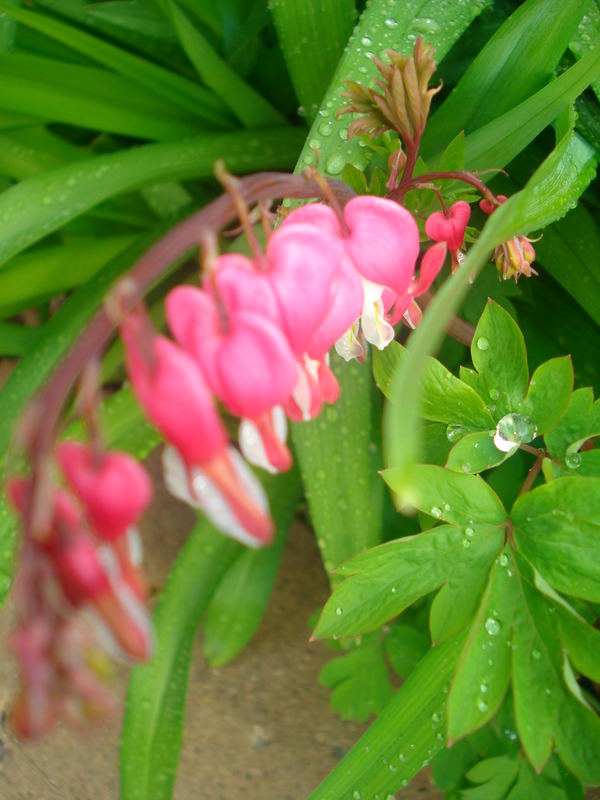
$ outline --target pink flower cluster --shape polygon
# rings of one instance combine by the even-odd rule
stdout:
[[[14,593],[15,606],[20,620],[10,642],[21,667],[21,691],[12,711],[13,729],[24,738],[36,738],[47,732],[60,718],[73,725],[95,716],[104,716],[114,704],[98,673],[100,646],[111,653],[145,661],[153,651],[152,627],[145,607],[146,587],[138,570],[140,555],[135,524],[152,498],[152,483],[144,468],[126,453],[100,451],[92,445],[68,441],[57,447],[56,460],[69,488],[49,488],[42,517],[26,541]],[[14,478],[9,484],[9,495],[18,512],[25,513],[32,482],[29,478]],[[82,616],[94,622],[95,633],[82,623]]]
[[[268,240],[265,251],[252,259],[235,253],[216,257],[200,288],[180,285],[166,297],[166,318],[175,342],[154,332],[144,309],[139,305],[125,317],[120,326],[131,383],[143,408],[168,442],[163,458],[166,485],[174,495],[203,510],[217,528],[250,546],[267,545],[274,532],[264,491],[245,461],[273,472],[289,469],[293,460],[286,444],[287,418],[298,421],[315,419],[324,404],[336,402],[340,388],[328,362],[332,346],[346,359],[362,356],[366,341],[381,349],[394,338],[393,325],[403,317],[412,325],[421,317],[414,299],[428,289],[442,265],[448,248],[443,238],[423,256],[419,278],[414,275],[419,251],[419,228],[410,213],[392,200],[363,195],[349,201],[341,214],[322,204],[309,204],[291,212]],[[232,446],[217,410],[215,397],[230,414],[240,417],[239,442],[244,459]],[[452,246],[462,246],[462,237],[452,228]]]

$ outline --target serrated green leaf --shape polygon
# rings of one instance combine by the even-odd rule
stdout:
[[[480,51],[453,91],[430,121],[424,139],[424,153],[431,154],[440,152],[448,138],[463,130],[470,132],[493,120],[528,98],[541,88],[551,77],[562,55],[576,31],[579,20],[585,9],[584,3],[573,6],[558,0],[529,0],[517,8]]]
[[[299,103],[310,120],[314,119],[318,107],[330,82],[345,45],[352,31],[356,13],[354,0],[295,0],[291,3],[284,0],[274,0],[270,7],[278,37]]]
[[[425,367],[422,386],[423,398],[421,413],[425,419],[461,426],[465,432],[483,427],[494,428],[494,422],[481,397],[474,391],[455,376],[435,358],[427,358]],[[374,351],[373,356],[373,372],[376,383],[384,394],[389,397],[392,374],[407,350],[397,342],[393,342],[382,351]]]
[[[324,607],[315,632],[316,637],[352,636],[373,630],[405,609],[419,598],[440,587],[461,564],[470,563],[475,569],[482,563],[490,564],[502,545],[502,531],[485,525],[475,526],[468,535],[458,528],[444,525],[417,535],[390,542],[359,555],[340,567],[339,573],[348,577],[336,588]]]
[[[544,363],[537,368],[532,376],[527,394],[519,406],[519,412],[527,415],[532,418],[535,423],[538,435],[544,434],[558,423],[565,412],[569,403],[574,380],[573,369],[570,357],[566,356],[552,359]]]
[[[120,759],[121,793],[123,800],[166,800],[171,797],[183,731],[183,718],[192,647],[200,619],[219,580],[241,546],[224,537],[205,521],[200,521],[180,552],[159,599],[153,616],[157,639],[157,653],[148,665],[135,668],[130,677],[121,741]]]
[[[527,761],[521,760],[519,764],[519,772],[517,781],[507,797],[507,800],[564,800],[565,795],[559,787],[553,785],[542,776],[536,774]]]
[[[358,794],[365,798],[385,797],[397,791],[421,769],[424,761],[431,758],[444,747],[443,725],[447,683],[453,671],[463,638],[462,634],[432,649],[404,683],[378,718],[345,757],[312,794],[307,800],[355,800]]]
[[[481,785],[476,788],[462,789],[461,796],[468,800],[503,800],[516,778],[519,767],[517,761],[506,756],[496,756],[482,761],[469,770],[466,776],[468,780]]]
[[[147,145],[107,155],[97,156],[80,163],[63,166],[23,181],[0,195],[0,217],[3,221],[2,240],[0,244],[0,264],[4,262],[27,247],[104,200],[116,194],[165,179],[203,178],[211,176],[215,159],[225,157],[228,168],[235,172],[243,172],[263,168],[283,168],[293,163],[303,137],[302,131],[289,128],[280,128],[251,132],[240,132],[190,138],[182,141]]]
[[[519,497],[511,512],[515,541],[519,550],[555,589],[573,596],[594,601],[600,600],[600,560],[598,556],[598,536],[600,529],[600,479],[595,478],[563,477],[541,486]]]
[[[494,445],[493,436],[493,431],[482,431],[464,436],[453,447],[448,456],[446,466],[450,469],[460,472],[475,474],[502,463],[516,451],[517,447],[507,452],[502,452]]]
[[[292,438],[320,551],[326,568],[329,571],[358,552],[379,543],[382,537],[382,523],[383,485],[375,472],[381,467],[381,455],[376,421],[379,415],[379,396],[369,378],[369,364],[347,363],[334,354],[330,363],[342,390],[335,407],[325,408],[317,420],[292,425]]]
[[[554,741],[562,761],[584,783],[597,783],[600,779],[600,720],[582,700],[577,683],[572,688],[567,686],[565,668],[568,663],[564,656],[557,635],[556,610],[534,587],[530,568],[522,558],[517,555],[517,569],[514,574],[515,602],[515,616],[513,624],[513,692],[516,722],[519,736],[529,759],[536,769],[541,769],[550,756]]]
[[[211,666],[222,666],[235,658],[253,636],[261,621],[271,594],[290,526],[301,490],[299,474],[295,471],[272,478],[266,476],[263,480],[270,498],[271,514],[276,526],[276,540],[270,547],[257,550],[244,549],[225,573],[214,593],[208,607],[204,628],[204,655]]]
[[[503,699],[509,684],[511,671],[511,653],[510,646],[512,633],[510,623],[513,615],[512,604],[513,600],[510,582],[509,571],[511,562],[510,553],[505,551],[496,560],[489,574],[489,580],[459,660],[456,673],[453,679],[448,700],[448,737],[450,741],[461,738],[483,725],[494,716]]]
[[[344,719],[366,722],[373,714],[379,715],[393,696],[393,692],[384,660],[380,641],[376,639],[362,643],[358,648],[328,662],[319,672],[319,682],[332,690],[331,705]]]
[[[411,468],[410,481],[412,492],[411,503],[421,510],[447,523],[458,525],[471,525],[475,522],[501,526],[507,519],[506,512],[497,496],[489,486],[478,476],[457,473],[435,465],[415,465]],[[404,477],[402,472],[392,468],[381,472],[382,476],[393,491],[398,492],[403,488]]]
[[[306,142],[298,167],[299,171],[316,161],[312,148],[318,144],[319,156],[318,169],[328,175],[337,177],[348,162],[363,170],[367,163],[364,151],[356,138],[341,144],[348,128],[348,117],[336,118],[336,111],[347,101],[340,96],[346,79],[367,83],[379,75],[370,57],[371,53],[381,55],[385,48],[392,48],[406,55],[411,51],[417,36],[425,34],[427,42],[436,49],[436,60],[440,61],[472,21],[489,4],[484,0],[473,2],[450,0],[409,0],[391,9],[388,0],[372,0],[363,12],[337,68]]]
[[[475,563],[466,561],[458,565],[448,576],[447,581],[436,595],[431,605],[429,623],[432,642],[436,645],[455,635],[467,626],[477,610],[482,595],[487,584],[491,562],[481,560]]]
[[[496,303],[489,300],[475,331],[471,348],[471,355],[473,363],[480,375],[487,391],[487,395],[496,405],[498,416],[517,410],[527,391],[528,377],[527,357],[523,336],[518,326],[509,314]]]
[[[556,458],[563,458],[568,451],[576,450],[585,440],[600,433],[600,401],[594,402],[593,391],[589,388],[583,388],[575,391],[571,397],[565,414],[555,428],[545,434],[544,439],[550,455]]]

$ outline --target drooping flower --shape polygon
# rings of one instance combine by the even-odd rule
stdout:
[[[272,470],[287,470],[291,465],[291,455],[279,437],[273,421],[273,409],[286,401],[293,391],[297,376],[296,360],[282,331],[269,317],[247,310],[234,302],[233,308],[228,305],[228,292],[220,293],[219,268],[214,273],[214,293],[187,286],[178,287],[168,294],[166,302],[167,320],[176,340],[195,359],[211,389],[231,412],[246,421],[241,431],[248,433],[248,425],[252,425],[259,439],[260,452],[249,446],[248,435],[239,438],[253,460]],[[241,284],[247,279],[248,270],[237,270]]]
[[[451,253],[452,261],[452,272],[458,267],[466,229],[471,213],[470,205],[464,201],[459,201],[443,211],[435,212],[429,216],[425,224],[425,230],[430,239],[436,242],[442,242],[446,244]]]
[[[408,211],[393,201],[371,196],[358,196],[349,201],[343,209],[343,220],[339,219],[332,209],[319,203],[301,207],[288,216],[281,227],[289,228],[299,223],[309,224],[341,240],[350,263],[360,276],[363,290],[363,302],[360,316],[362,332],[368,342],[382,350],[394,337],[394,330],[386,320],[382,297],[386,288],[396,296],[402,296],[408,288],[413,277],[419,250],[419,235],[417,225]],[[345,357],[358,352],[358,348],[349,343],[348,339],[356,340],[353,320],[346,328],[345,336],[337,349]]]
[[[143,409],[173,447],[166,450],[163,462],[167,470],[165,477],[168,489],[175,495],[204,510],[213,524],[225,533],[254,547],[266,544],[271,540],[274,532],[264,492],[243,460],[236,458],[233,450],[228,445],[228,438],[200,369],[193,358],[168,339],[155,334],[143,310],[139,308],[125,318],[120,327],[126,353],[126,361],[133,388]],[[220,518],[211,501],[215,494],[229,513]],[[232,518],[237,522],[230,525]]]
[[[521,275],[528,277],[539,274],[531,266],[536,257],[535,250],[531,244],[533,240],[525,236],[517,236],[496,246],[494,253],[494,261],[498,270],[500,279],[506,280],[514,277],[516,283]],[[481,210],[488,215],[492,214],[498,206],[494,206],[490,201],[484,198],[479,203]],[[507,197],[499,194],[496,198],[499,205],[507,201]]]

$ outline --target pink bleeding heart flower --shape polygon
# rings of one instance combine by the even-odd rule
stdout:
[[[167,469],[165,478],[169,491],[195,506],[203,509],[214,525],[225,533],[255,547],[271,542],[274,532],[264,491],[243,460],[234,456],[205,380],[193,357],[164,337],[156,335],[143,311],[139,309],[126,317],[120,328],[126,351],[126,361],[133,388],[145,412],[173,446],[163,461]],[[213,495],[219,498],[218,510],[225,506],[227,514],[214,513]]]
[[[435,212],[429,216],[425,224],[425,230],[429,238],[437,242],[445,242],[450,250],[460,250],[463,245],[465,232],[471,213],[470,205],[464,201],[458,201],[445,211]]]
[[[84,505],[94,531],[100,538],[110,541],[122,536],[130,526],[134,525],[150,503],[152,496],[152,483],[146,470],[131,456],[118,452],[97,452],[92,445],[70,441],[60,444],[56,452],[57,460],[72,488]]]
[[[331,304],[333,284],[344,255],[343,245],[340,240],[313,226],[300,223],[296,225],[282,226],[272,235],[266,248],[267,275],[277,299],[281,316],[281,326],[295,355],[300,359],[306,352],[315,333],[326,317]]]
[[[291,395],[297,378],[296,360],[282,331],[268,318],[244,309],[240,302],[232,311],[226,304],[229,295],[221,296],[219,290],[219,269],[215,274],[215,292],[211,293],[191,287],[179,287],[170,292],[166,301],[167,321],[177,341],[194,357],[211,389],[231,412],[247,421],[240,441],[252,461],[271,470],[285,470],[291,468],[291,455],[279,437],[271,412]],[[252,436],[248,436],[249,426],[253,424],[259,450],[251,448]],[[249,273],[245,269],[239,274],[241,286],[247,279]]]
[[[480,208],[485,214],[490,215],[497,209],[498,205],[495,205],[486,198],[483,198],[479,203]],[[503,195],[497,195],[496,200],[498,204],[502,204],[508,200],[507,196]]]
[[[386,287],[396,295],[403,294],[411,281],[419,251],[419,238],[418,227],[409,212],[393,201],[370,196],[359,196],[349,201],[344,208],[342,224],[333,210],[320,204],[312,204],[296,210],[286,218],[283,225],[288,227],[297,222],[305,222],[342,239],[346,253],[362,280],[363,302],[360,316],[363,333],[367,340],[382,350],[394,337],[393,328],[386,322],[381,297]],[[343,339],[336,348],[343,357],[348,359],[361,354],[362,350],[356,338],[356,329],[350,324]]]

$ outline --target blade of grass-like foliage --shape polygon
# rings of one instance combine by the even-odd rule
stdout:
[[[15,20],[5,15],[0,15],[0,53],[9,51],[13,48],[17,25]],[[20,0],[11,0],[13,5],[20,5]]]
[[[157,654],[149,666],[135,668],[130,681],[121,744],[121,782],[122,800],[168,800],[171,795],[179,754],[191,651],[200,620],[221,580],[227,581],[227,570],[237,556],[246,554],[242,546],[225,538],[206,522],[200,522],[182,549],[160,596],[154,616],[157,639]],[[299,490],[298,475],[293,473],[268,480],[266,487],[279,538],[290,524]],[[246,634],[251,635],[259,621],[266,602],[263,589],[263,600],[255,606],[251,596],[245,612],[255,611],[244,620],[244,608],[234,611],[230,621],[247,625]],[[223,642],[223,655],[244,644],[240,633],[231,631],[229,643]],[[241,595],[240,604],[245,605],[245,595]]]
[[[422,324],[409,339],[406,357],[402,359],[393,377],[390,393],[391,400],[384,417],[384,435],[388,464],[406,469],[418,459],[419,445],[418,421],[420,406],[420,388],[426,357],[436,350],[442,342],[449,319],[458,307],[468,291],[470,277],[479,272],[489,257],[494,246],[516,234],[539,229],[564,216],[586,187],[594,174],[595,164],[590,158],[589,148],[582,150],[572,129],[565,133],[549,157],[544,161],[523,190],[512,197],[491,216],[458,271],[439,291],[427,311]],[[403,414],[396,413],[401,400]]]
[[[67,46],[104,65],[155,93],[165,97],[204,120],[229,127],[231,119],[224,104],[213,93],[193,82],[168,70],[127,51],[71,26],[37,13],[11,7],[5,1],[0,3],[0,13],[4,12],[19,22]]]
[[[30,126],[0,134],[0,172],[14,179],[19,180],[73,161],[82,160],[94,154],[90,151],[72,144],[47,130],[43,125],[30,125]]]
[[[589,2],[585,9],[585,13],[580,21],[577,32],[570,43],[569,48],[576,58],[581,58],[592,48],[600,44],[600,9],[596,2]],[[600,101],[600,80],[596,80],[591,83],[591,87]]]
[[[172,119],[158,111],[154,114],[137,111],[133,108],[103,100],[91,92],[84,82],[77,89],[55,86],[43,80],[34,80],[3,74],[0,67],[0,107],[8,111],[25,113],[34,112],[42,119],[51,122],[56,122],[133,137],[158,141],[167,140],[197,133],[200,126]]]
[[[581,93],[600,72],[600,45],[556,79],[511,110],[466,137],[466,167],[472,170],[503,167],[514,158]],[[585,145],[593,159],[593,149],[582,140],[582,146]]]
[[[449,683],[455,669],[465,637],[465,632],[455,637],[429,651],[368,730],[317,789],[310,796],[308,800],[352,800],[359,798],[387,797],[405,786],[444,745],[445,708]]]
[[[274,0],[270,7],[280,43],[298,100],[310,120],[314,119],[318,106],[323,98],[353,27],[356,12],[353,0],[292,0]]]
[[[257,550],[243,549],[221,580],[209,604],[204,625],[204,655],[211,666],[221,666],[232,660],[252,638],[262,619],[272,592],[275,579],[296,507],[302,488],[298,471],[295,469],[287,474],[274,476],[261,476],[270,498],[271,513],[277,524],[276,540],[270,547]]]
[[[36,125],[40,122],[38,118],[27,115],[18,114],[11,112],[0,111],[0,130],[7,130],[16,129],[32,125]]]
[[[13,54],[0,57],[0,107],[12,111],[28,113],[53,121],[58,121],[147,139],[168,139],[199,132],[202,126],[199,118],[184,112],[176,105],[141,88],[138,84],[108,71],[30,55]]]
[[[0,356],[21,356],[32,346],[36,339],[37,335],[37,329],[20,324],[0,322]]]
[[[345,363],[335,354],[332,359],[332,366],[341,388],[340,398],[332,408],[326,408],[316,420],[292,425],[292,436],[319,548],[326,568],[330,573],[333,568],[353,555],[381,542],[383,485],[376,472],[381,466],[378,419],[380,406],[379,396],[372,384],[368,364]]]
[[[120,752],[121,800],[165,800],[171,797],[183,731],[183,718],[192,648],[199,622],[220,579],[240,549],[240,545],[224,537],[205,521],[199,521],[179,554],[157,603],[154,618],[157,641],[157,653],[148,665],[134,669],[131,675],[125,709]]]
[[[332,176],[340,175],[347,162],[362,170],[367,165],[363,150],[356,137],[340,145],[340,139],[345,139],[349,123],[348,117],[335,120],[336,111],[346,101],[340,96],[345,78],[365,83],[379,74],[370,58],[372,54],[382,56],[386,47],[408,54],[419,35],[436,49],[437,59],[441,60],[473,20],[489,4],[487,0],[410,0],[392,5],[386,0],[372,0],[365,9],[341,59],[311,130],[300,159],[298,170],[315,162],[314,149],[319,153],[318,170]]]
[[[40,301],[84,283],[88,280],[134,241],[134,236],[117,237],[97,239],[89,238],[35,250],[17,257],[0,268],[0,317],[8,317],[34,305]]]
[[[530,97],[547,83],[576,30],[579,21],[585,9],[585,3],[569,4],[559,0],[529,0],[518,8],[486,44],[453,91],[428,123],[423,144],[423,153],[426,160],[428,154],[440,153],[449,141],[462,130],[468,132],[476,130]]]
[[[161,0],[161,5],[175,27],[182,46],[201,79],[223,101],[238,120],[245,126],[251,128],[284,123],[284,117],[277,111],[255,90],[241,79],[237,74],[217,52],[180,7],[172,0]]]
[[[537,259],[556,281],[562,285],[588,314],[600,325],[600,276],[597,269],[597,255],[600,251],[600,230],[592,215],[583,205],[579,205],[566,218],[555,223],[545,230],[542,238],[536,244],[536,253]]]
[[[190,138],[182,141],[146,145],[104,156],[98,156],[77,164],[67,165],[23,181],[0,195],[0,219],[2,223],[2,239],[0,243],[0,264],[102,201],[116,194],[158,181],[210,177],[215,159],[225,157],[229,169],[238,172],[289,167],[294,162],[304,136],[303,130],[290,128],[276,128],[253,132],[238,132]]]

